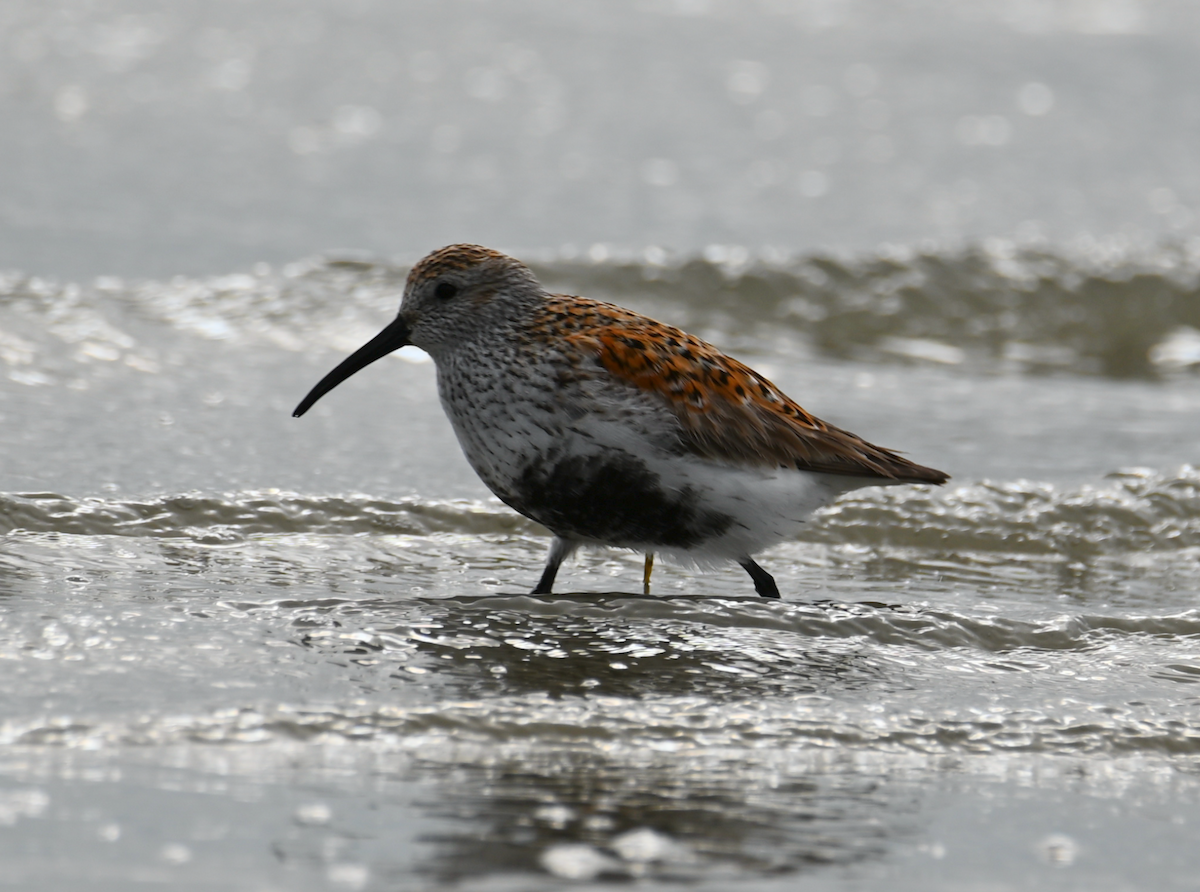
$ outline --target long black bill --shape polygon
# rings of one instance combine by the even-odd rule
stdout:
[[[409,343],[409,329],[403,318],[398,317],[375,337],[342,362],[319,382],[298,405],[293,413],[293,417],[301,417],[323,396],[342,382],[365,367]]]

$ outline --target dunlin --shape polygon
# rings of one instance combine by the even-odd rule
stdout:
[[[474,245],[451,245],[429,254],[410,271],[397,319],[319,382],[293,412],[298,417],[343,380],[402,346],[412,344],[428,352],[436,364],[440,399],[469,463],[492,492],[513,509],[547,527],[555,536],[535,594],[549,594],[562,561],[582,545],[618,546],[646,553],[645,589],[655,553],[699,566],[734,560],[748,572],[760,596],[779,598],[776,582],[751,556],[793,535],[813,512],[844,492],[861,487],[903,483],[944,483],[949,475],[914,463],[810,415],[761,375],[707,343],[676,328],[612,304],[546,292],[526,265],[502,253]]]

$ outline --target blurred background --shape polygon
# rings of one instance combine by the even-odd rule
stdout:
[[[954,244],[998,237],[1029,243],[1090,239],[1152,242],[1195,238],[1200,187],[1200,107],[1190,86],[1200,82],[1200,5],[1183,0],[683,0],[404,0],[5,0],[0,15],[0,267],[65,278],[219,273],[344,248],[411,260],[446,242],[475,241],[518,252],[603,256],[655,247],[688,254],[717,243],[760,250],[875,249],[881,242]]]

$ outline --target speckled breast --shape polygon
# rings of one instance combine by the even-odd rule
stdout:
[[[439,364],[439,395],[468,461],[490,490],[513,509],[539,522],[560,537],[633,547],[651,545],[688,550],[725,531],[733,519],[705,507],[703,493],[692,486],[667,483],[659,470],[664,461],[682,458],[669,433],[662,431],[663,415],[606,387],[598,389],[577,366],[547,355],[534,362],[513,362],[509,356],[474,356],[465,361],[458,357]]]

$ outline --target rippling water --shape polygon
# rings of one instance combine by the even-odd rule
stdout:
[[[781,604],[753,597],[741,572],[659,568],[653,596],[639,596],[640,555],[590,551],[564,570],[562,595],[527,596],[548,546],[545,531],[491,499],[463,466],[436,402],[431,365],[416,351],[378,365],[298,422],[287,413],[318,375],[393,313],[404,269],[374,263],[320,260],[218,278],[72,286],[16,275],[3,281],[5,466],[0,470],[0,655],[9,677],[0,734],[0,845],[26,882],[99,883],[285,884],[289,888],[551,888],[568,879],[791,889],[799,876],[831,886],[955,887],[986,870],[1013,886],[1074,882],[1119,889],[1152,862],[1165,889],[1186,870],[1197,813],[1200,472],[1193,467],[1198,402],[1187,344],[1198,298],[1188,254],[1075,257],[992,248],[978,251],[834,258],[543,259],[538,273],[558,286],[630,302],[729,345],[821,415],[955,473],[950,486],[859,490],[817,515],[803,535],[763,556],[785,595]],[[1131,327],[1121,307],[1167,293]],[[1031,310],[1073,325],[1028,325]]]

